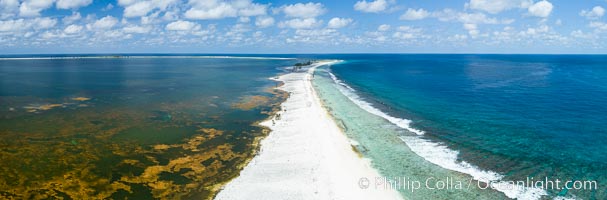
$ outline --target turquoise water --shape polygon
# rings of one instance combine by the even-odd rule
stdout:
[[[552,188],[537,191],[527,187],[508,197],[535,198],[541,195],[545,198],[562,197],[586,199],[605,199],[607,178],[607,89],[607,56],[573,55],[332,55],[347,61],[319,71],[315,84],[325,102],[331,109],[333,114],[346,129],[349,135],[360,143],[364,153],[374,160],[375,165],[387,176],[425,178],[429,174],[455,176],[470,174],[477,179],[507,181],[532,180],[593,181],[599,186],[591,189],[576,189]],[[427,193],[445,197],[472,198],[467,193],[476,193],[500,199],[501,192],[466,190],[451,191],[422,189],[415,192],[402,191],[403,195],[415,199],[423,197]],[[334,74],[337,81],[333,80],[330,73]]]

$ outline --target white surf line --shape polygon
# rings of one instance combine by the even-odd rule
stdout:
[[[411,132],[417,134],[417,136],[403,136],[399,138],[415,153],[426,160],[445,169],[470,175],[475,180],[486,183],[490,183],[494,189],[503,193],[508,197],[515,199],[534,200],[539,199],[543,196],[547,195],[546,191],[540,188],[521,187],[501,180],[504,176],[498,173],[491,171],[483,170],[465,161],[459,162],[457,159],[459,152],[450,149],[446,146],[420,137],[425,133],[423,131],[415,129],[410,126],[410,120],[393,117],[372,106],[372,104],[363,100],[360,96],[353,92],[347,84],[337,78],[330,72],[328,72],[336,84],[343,87],[338,87],[341,93],[362,109],[370,113],[383,118],[392,123]]]
[[[361,97],[354,93],[355,90],[341,80],[337,79],[335,75],[330,72],[328,72],[335,83],[342,86],[346,88],[351,91],[345,91],[341,88],[337,87],[341,92],[345,96],[361,108],[366,111],[370,113],[385,119],[401,128],[405,129],[418,135],[423,135],[425,132],[414,128],[410,125],[412,121],[411,120],[394,117],[389,115],[374,107],[371,103],[364,101]]]
[[[290,96],[281,106],[280,119],[275,118],[260,123],[273,131],[261,141],[261,150],[241,172],[239,176],[223,187],[215,198],[220,200],[257,199],[341,199],[345,200],[358,199],[403,199],[397,191],[389,189],[364,188],[358,185],[362,177],[372,180],[381,175],[371,167],[369,160],[359,157],[353,150],[346,135],[342,132],[322,105],[311,83],[312,74],[316,67],[335,63],[338,61],[327,61],[314,64],[303,72],[294,72],[280,76],[277,80],[285,82],[279,89],[289,92]]]

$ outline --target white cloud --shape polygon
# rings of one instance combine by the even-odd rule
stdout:
[[[432,13],[431,16],[436,18],[441,21],[458,21],[462,23],[477,24],[508,24],[513,22],[513,20],[499,20],[495,18],[489,17],[483,13],[467,13],[457,12],[453,10],[449,9],[444,9],[444,10]]]
[[[290,20],[284,21],[280,23],[279,22],[279,27],[284,28],[286,27],[296,29],[308,29],[317,27],[322,26],[323,22],[321,20],[317,20],[314,18],[308,18],[304,19],[296,18]]]
[[[58,0],[56,4],[56,7],[60,9],[77,9],[77,8],[86,6],[92,3],[92,0]]]
[[[419,38],[423,38],[428,37],[423,34],[423,30],[420,28],[415,28],[408,26],[399,26],[397,30],[392,36],[394,38],[404,40],[409,40]]]
[[[138,17],[146,15],[148,13],[154,9],[154,7],[150,1],[142,1],[125,7],[124,12],[124,17]]]
[[[152,30],[152,27],[150,26],[144,26],[130,25],[125,27],[124,26],[123,31],[126,33],[137,33],[141,34],[148,33]]]
[[[256,16],[265,15],[267,12],[267,5],[264,5],[255,3],[251,3],[247,1],[241,1],[241,3],[237,4],[236,7],[239,8],[239,16],[249,17],[252,16]]]
[[[480,33],[479,29],[478,31],[478,26],[475,24],[464,24],[463,26],[465,30],[467,30],[469,34],[472,38],[476,38]]]
[[[239,17],[238,20],[239,23],[246,23],[250,22],[250,17]]]
[[[400,16],[400,19],[403,20],[420,20],[425,18],[429,16],[430,14],[429,12],[421,8],[417,10],[409,8],[404,14]]]
[[[0,0],[0,19],[3,19],[11,17],[15,15],[16,11],[18,11],[19,5],[20,5],[18,0]]]
[[[118,21],[115,17],[111,16],[108,15],[108,16],[102,18],[96,21],[92,24],[87,25],[87,28],[92,29],[90,28],[97,29],[109,29],[115,26],[118,22]]]
[[[387,38],[384,34],[386,32],[379,30],[381,31],[368,31],[364,33],[366,37],[368,37],[369,38],[364,40],[366,41],[371,41],[384,42],[388,39]],[[381,28],[381,24],[378,28],[379,29]],[[387,30],[386,28],[385,31]],[[388,24],[387,26],[389,26]]]
[[[43,17],[45,18],[38,18],[34,19],[33,24],[34,22],[34,28],[37,29],[46,29],[54,27],[57,23],[57,21],[58,20],[47,17]]]
[[[328,36],[338,32],[335,31],[337,30],[331,29],[316,29],[312,30],[296,30],[295,34],[301,36]]]
[[[25,22],[25,20],[23,19],[18,19],[16,20],[10,20],[0,21],[0,32],[12,32],[19,31],[25,29],[26,29]]]
[[[57,20],[47,17],[43,17],[45,18],[24,19],[20,19],[0,21],[0,32],[15,32],[33,29],[37,30],[48,29],[53,27],[57,24]]]
[[[550,29],[547,25],[542,25],[536,28],[527,28],[527,30],[523,31],[520,32],[519,35],[524,36],[529,36],[534,37],[538,35],[543,33],[547,33]]]
[[[265,15],[267,12],[267,5],[260,4],[256,3],[252,3],[251,0],[238,0],[234,1],[212,0],[189,0],[188,4],[192,6],[192,7],[184,13],[185,17],[191,19],[220,19],[230,17],[247,17]]]
[[[553,8],[553,4],[545,0],[543,0],[541,1],[537,2],[529,7],[528,9],[529,13],[533,16],[545,18],[549,16]]]
[[[157,9],[163,11],[169,6],[178,1],[175,0],[118,0],[118,4],[125,7],[123,15],[126,17],[139,17],[144,16],[153,11]]]
[[[328,23],[328,28],[337,29],[342,28],[350,24],[353,20],[349,18],[339,18],[335,17],[337,18],[332,18]]]
[[[218,6],[207,9],[197,9],[193,8],[189,10],[185,13],[186,18],[195,19],[219,19],[229,17],[236,17],[237,15],[237,10],[232,7],[228,4],[223,3],[225,4],[218,5]]]
[[[275,22],[274,18],[267,16],[258,16],[260,17],[256,17],[255,25],[262,28],[268,27],[273,25]]]
[[[314,3],[310,2],[305,4],[300,3],[289,5],[288,5],[281,7],[281,9],[284,13],[285,15],[289,17],[300,18],[313,18],[321,15],[325,13],[326,11],[322,3]]]
[[[200,25],[196,23],[188,21],[179,20],[179,21],[172,22],[168,24],[167,24],[165,29],[171,31],[187,31],[198,30],[200,29]]]
[[[526,8],[530,6],[532,2],[531,0],[470,0],[467,4],[466,2],[466,7],[473,9],[485,11],[492,14],[496,14],[501,12],[504,11],[516,8]]]
[[[76,34],[80,32],[83,28],[82,26],[72,24],[65,28],[63,32],[66,34]]]
[[[381,32],[389,30],[391,26],[387,24],[383,24],[381,25],[376,29],[379,31],[383,31]]]
[[[465,23],[484,24],[497,24],[500,22],[495,18],[490,18],[485,15],[486,14],[480,13],[460,13],[457,17],[460,22]]]
[[[54,1],[55,0],[27,0],[23,2],[22,2],[19,8],[19,15],[25,17],[32,17],[39,16],[41,11],[45,9],[49,8],[53,5]]]
[[[591,33],[586,33],[581,30],[578,29],[578,30],[573,31],[569,34],[572,36],[577,38],[588,39],[596,39],[596,35],[595,35]]]
[[[62,19],[63,23],[70,24],[77,21],[81,19],[81,16],[79,12],[73,12],[72,15],[68,16],[67,16]]]
[[[587,10],[583,10],[580,12],[580,16],[583,16],[589,19],[596,19],[600,18],[605,14],[605,10],[603,7],[599,6],[596,6],[592,8],[593,9],[589,11]]]
[[[354,8],[355,10],[363,12],[372,13],[376,13],[384,11],[388,8],[389,4],[390,3],[385,0],[379,0],[369,1],[363,0],[355,3]]]
[[[607,23],[601,22],[591,22],[589,25],[589,27],[594,28],[598,30],[605,31],[607,31]]]

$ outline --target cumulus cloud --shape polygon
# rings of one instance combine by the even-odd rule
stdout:
[[[63,31],[65,34],[77,34],[81,32],[83,28],[82,26],[72,24],[72,25],[67,26]]]
[[[32,17],[39,16],[41,11],[46,9],[52,7],[54,0],[26,0],[20,4],[19,11],[19,15],[23,17]]]
[[[349,18],[339,18],[335,17],[337,18],[332,18],[328,23],[328,28],[337,29],[342,28],[350,24],[353,20]]]
[[[228,1],[218,0],[189,0],[188,4],[192,7],[184,13],[185,17],[191,19],[199,19],[203,20],[208,19],[220,19],[230,17],[247,17],[265,15],[267,12],[267,5],[253,3],[249,0]]]
[[[427,36],[423,35],[423,30],[420,28],[416,28],[408,26],[399,26],[397,30],[392,36],[394,38],[402,40],[409,40],[419,38],[423,38]]]
[[[43,17],[45,18],[38,18],[34,19],[33,23],[35,24],[35,29],[46,29],[54,27],[57,23],[57,21],[58,20],[47,17]]]
[[[19,8],[20,3],[19,2],[18,0],[0,0],[0,19],[3,19],[11,17],[15,15]]]
[[[476,38],[479,35],[480,31],[478,30],[478,26],[475,24],[464,24],[463,26],[465,30],[467,30],[469,34],[472,38]]]
[[[599,6],[595,6],[590,10],[583,10],[580,12],[580,16],[583,16],[589,19],[596,19],[600,18],[605,14],[605,10],[603,7]]]
[[[545,18],[549,16],[552,11],[553,7],[552,3],[548,2],[550,1],[543,0],[538,2],[537,2],[530,6],[529,6],[528,10],[531,15],[533,16]]]
[[[454,10],[449,9],[445,9],[441,11],[433,12],[431,16],[436,18],[441,21],[457,21],[462,23],[475,24],[507,24],[512,23],[512,20],[499,20],[493,17],[489,17],[483,13],[472,13],[458,12]]]
[[[86,6],[92,3],[92,0],[58,0],[56,4],[56,7],[60,9],[75,9]]]
[[[87,28],[92,29],[109,29],[113,27],[118,23],[118,19],[112,16],[108,16],[102,18],[98,20],[91,24],[89,24],[88,23]]]
[[[589,25],[589,27],[594,28],[597,30],[603,31],[607,31],[607,23],[601,22],[591,22]]]
[[[336,30],[330,29],[315,29],[313,30],[296,30],[295,34],[299,36],[316,36],[314,37],[323,36],[329,36],[335,34],[333,33],[337,33]]]
[[[72,15],[63,17],[62,22],[63,20],[63,23],[67,24],[71,24],[81,19],[82,18],[79,12],[73,12]]]
[[[355,3],[354,8],[355,10],[363,12],[372,13],[376,13],[384,11],[388,8],[390,2],[389,2],[385,0],[379,0],[369,1],[363,0]]]
[[[142,34],[149,33],[152,29],[152,27],[150,26],[142,26],[134,25],[131,25],[124,27],[123,30],[125,33],[135,33]]]
[[[42,17],[44,18],[23,19],[19,19],[0,21],[0,32],[16,32],[34,29],[37,30],[48,29],[53,27],[57,24],[57,20],[47,17]]]
[[[307,18],[303,19],[299,18],[289,20],[279,23],[279,27],[284,28],[286,27],[296,29],[308,29],[317,27],[322,26],[323,23],[322,20],[318,20],[314,18]]]
[[[200,29],[200,25],[196,23],[188,21],[179,20],[179,21],[172,22],[166,25],[165,29],[171,31],[187,31],[198,30]]]
[[[383,31],[381,32],[389,30],[391,27],[391,26],[387,24],[383,24],[379,26],[378,26],[377,30],[379,31]]]
[[[144,16],[153,11],[157,9],[163,11],[169,6],[177,2],[177,0],[118,0],[118,5],[123,6],[124,8],[124,14],[123,12],[124,17],[139,17]]]
[[[281,7],[281,9],[287,17],[300,18],[313,18],[321,15],[325,13],[326,11],[322,3],[314,3],[310,2],[305,4],[301,3],[294,4],[288,5]]]
[[[0,21],[0,32],[13,32],[25,29],[24,22],[26,20],[22,19],[17,19],[19,20],[10,20]]]
[[[516,8],[526,8],[530,6],[532,2],[531,0],[470,0],[467,4],[466,2],[466,7],[470,8],[471,9],[481,10],[492,14],[496,14],[501,12],[504,11]]]
[[[538,27],[533,27],[527,28],[527,30],[519,32],[519,35],[522,36],[527,36],[534,37],[540,34],[549,32],[550,28],[546,25],[542,25]]]
[[[256,17],[255,25],[261,28],[263,28],[267,27],[272,26],[275,22],[274,18],[267,16],[258,16],[260,17]]]
[[[417,10],[409,8],[404,14],[400,16],[400,19],[403,20],[420,20],[425,18],[429,16],[430,14],[429,12],[421,8]]]

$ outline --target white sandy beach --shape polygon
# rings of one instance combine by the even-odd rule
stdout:
[[[371,167],[369,161],[360,157],[353,151],[348,138],[338,127],[323,107],[311,83],[312,73],[315,68],[322,65],[334,63],[338,61],[326,61],[312,65],[309,69],[281,76],[277,79],[286,83],[279,88],[292,94],[282,105],[281,119],[273,125],[271,120],[261,123],[271,128],[272,132],[261,142],[261,149],[258,155],[241,171],[240,176],[233,180],[225,186],[215,198],[221,200],[246,199],[269,200],[278,199],[403,199],[395,190],[374,189],[374,177],[380,177],[379,173]],[[359,185],[360,178],[368,178],[371,185],[366,189],[362,189]]]

